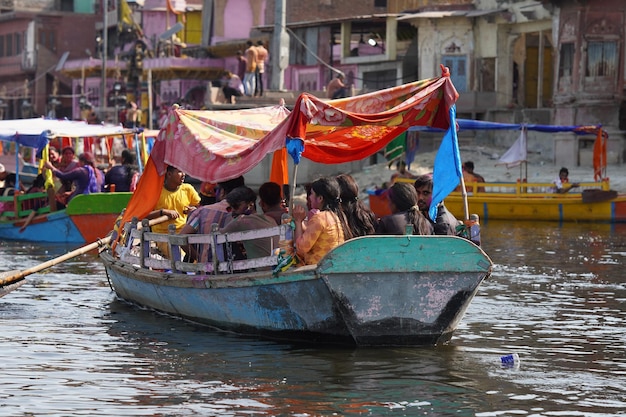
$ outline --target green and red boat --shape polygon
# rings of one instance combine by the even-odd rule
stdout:
[[[10,196],[0,196],[0,239],[55,243],[82,244],[92,242],[106,236],[113,228],[116,219],[129,202],[131,193],[101,193],[75,196],[63,210],[51,210],[47,193],[17,193]],[[114,125],[91,125],[84,122],[38,118],[31,119],[9,120],[0,120],[0,139],[5,150],[10,150],[18,162],[23,146],[41,156],[52,139],[63,138],[67,141],[73,141],[89,138],[100,138],[123,137],[136,134],[133,130]],[[17,183],[21,183],[22,172],[16,167]],[[16,162],[15,167],[23,165]]]

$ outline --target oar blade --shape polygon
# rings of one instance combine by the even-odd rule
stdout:
[[[9,284],[4,285],[0,287],[0,298],[22,286],[26,281],[26,280],[22,278]]]

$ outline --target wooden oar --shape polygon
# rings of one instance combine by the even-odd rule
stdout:
[[[111,235],[104,238],[55,258],[30,268],[19,271],[14,270],[0,273],[0,288],[13,284],[22,279],[28,275],[38,272],[63,262],[67,260],[86,253],[105,245],[109,243],[111,239]],[[160,216],[160,217],[150,220],[149,224],[150,226],[170,220],[168,216]],[[137,227],[141,227],[140,223]],[[5,294],[9,292],[8,290]]]
[[[18,281],[4,286],[0,287],[0,297],[2,297],[7,294],[15,290],[21,286],[27,281],[23,279],[22,279]]]

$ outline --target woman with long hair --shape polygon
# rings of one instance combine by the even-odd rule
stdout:
[[[393,184],[388,191],[389,204],[392,214],[382,217],[379,221],[376,231],[377,234],[384,234],[401,235],[406,233],[406,227],[411,224],[414,235],[429,235],[433,234],[433,226],[425,216],[420,211],[418,204],[418,196],[414,186],[410,183],[398,182]]]
[[[344,214],[340,207],[340,191],[337,179],[330,177],[323,177],[311,183],[311,192],[308,198],[308,202],[312,210],[308,212],[304,206],[294,206],[293,215],[295,226],[295,244],[297,254],[303,259],[305,264],[316,264],[332,249],[341,244],[352,236]],[[312,214],[306,223],[307,212]]]
[[[374,234],[377,222],[376,215],[358,198],[359,190],[356,180],[350,174],[339,174],[336,178],[340,188],[341,207],[346,217],[348,225],[353,237],[357,237]]]

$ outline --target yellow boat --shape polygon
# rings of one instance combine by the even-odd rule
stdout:
[[[498,220],[525,220],[571,222],[626,222],[626,194],[619,194],[611,189],[608,179],[601,182],[580,183],[580,187],[573,191],[563,194],[554,192],[554,184],[548,183],[465,183],[468,196],[469,213],[477,213],[484,222],[491,219]],[[446,207],[458,218],[462,218],[464,213],[462,192],[454,191],[445,200]]]
[[[606,222],[611,223],[626,222],[626,194],[619,194],[611,189],[606,172],[606,150],[608,135],[599,125],[564,126],[512,124],[462,119],[457,119],[458,130],[520,130],[520,137],[500,159],[500,163],[512,166],[527,163],[526,136],[528,130],[550,133],[555,132],[570,132],[580,135],[596,135],[594,144],[593,169],[595,182],[580,183],[578,187],[565,193],[556,193],[552,183],[529,183],[524,179],[516,183],[506,182],[484,183],[465,183],[468,204],[467,211],[464,205],[461,191],[454,191],[445,198],[445,205],[458,219],[465,219],[469,213],[477,213],[483,221],[492,220],[519,220],[577,222]],[[370,206],[377,215],[389,214],[385,194],[381,195],[370,195]],[[415,126],[414,130],[437,131]]]
[[[554,184],[548,183],[466,183],[469,213],[474,213],[480,216],[481,221],[494,220],[521,220],[575,222],[602,222],[613,223],[626,222],[626,194],[620,194],[610,189],[609,180],[599,182],[580,183],[580,191],[561,194],[553,192]],[[463,219],[465,211],[461,192],[455,190],[446,197],[445,204],[449,211],[459,219]],[[390,214],[385,194],[369,194],[370,209],[378,216]]]

